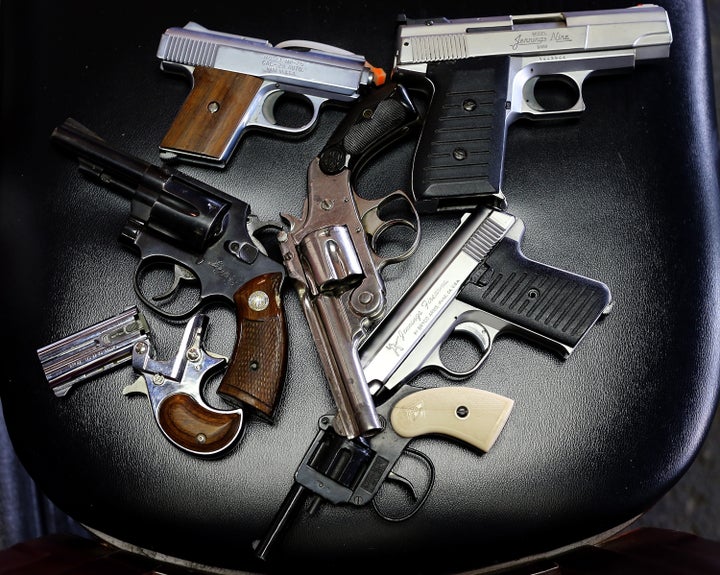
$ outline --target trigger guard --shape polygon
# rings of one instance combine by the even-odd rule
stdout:
[[[523,101],[523,107],[526,112],[547,115],[568,115],[580,113],[584,111],[586,107],[582,94],[582,86],[585,79],[590,73],[590,71],[582,71],[578,72],[557,72],[550,74],[538,74],[531,77],[524,83],[522,91]],[[535,92],[536,85],[540,80],[551,76],[561,77],[574,85],[577,90],[578,98],[574,104],[568,108],[557,110],[549,110],[543,107],[537,99]]]
[[[415,237],[411,246],[404,252],[396,256],[385,258],[381,258],[383,265],[400,262],[409,258],[417,250],[420,240],[420,223],[419,216],[413,204],[405,193],[401,191],[396,191],[387,195],[370,210],[367,211],[362,217],[362,223],[365,230],[370,239],[370,245],[374,253],[377,254],[377,243],[384,232],[393,227],[399,225],[407,227],[415,231]],[[378,214],[381,208],[396,197],[400,197],[406,201],[412,210],[415,220],[414,222],[403,218],[396,218],[389,220],[382,220]]]
[[[316,122],[319,115],[321,106],[328,99],[296,92],[297,94],[309,101],[312,107],[312,114],[310,119],[306,124],[296,127],[285,126],[277,123],[274,113],[275,106],[278,101],[287,91],[283,89],[275,83],[270,83],[265,90],[261,90],[263,93],[261,104],[257,112],[249,123],[249,125],[270,130],[283,132],[291,134],[301,134],[307,132]]]
[[[440,355],[441,344],[435,348],[428,359],[425,365],[436,367],[451,379],[461,380],[465,379],[478,370],[490,352],[492,345],[492,339],[486,329],[481,325],[471,322],[463,322],[456,325],[453,329],[450,335],[459,332],[469,335],[479,346],[481,352],[479,360],[468,370],[460,371],[454,371],[442,362]]]
[[[138,298],[153,311],[161,316],[171,320],[185,320],[198,312],[202,304],[202,297],[190,309],[174,313],[156,304],[153,298],[146,296],[142,290],[140,283],[141,277],[146,273],[155,265],[160,265],[164,263],[173,267],[178,266],[185,270],[197,281],[196,276],[188,269],[173,261],[148,260],[142,263],[137,267],[133,280],[133,284],[134,290]],[[173,287],[168,294],[163,294],[162,299],[166,300],[178,293],[180,287],[179,282],[173,283]]]
[[[373,497],[371,501],[373,508],[377,515],[386,521],[397,523],[405,521],[414,516],[424,505],[428,497],[434,486],[436,473],[435,467],[429,456],[422,452],[412,447],[406,447],[403,453],[415,457],[424,462],[428,470],[429,475],[428,484],[425,490],[406,514],[395,517],[386,514],[381,508],[376,497]],[[385,481],[389,481],[388,477]]]
[[[263,101],[261,109],[261,118],[265,121],[267,126],[276,126],[277,122],[274,115],[274,107],[279,98],[285,93],[280,90],[273,90],[267,94]]]

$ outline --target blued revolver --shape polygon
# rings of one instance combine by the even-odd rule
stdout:
[[[506,207],[502,184],[507,128],[519,118],[542,119],[576,116],[586,109],[582,94],[582,84],[590,74],[632,69],[637,61],[668,58],[672,35],[666,10],[653,4],[642,4],[623,9],[458,19],[434,18],[413,20],[402,17],[399,25],[393,74],[401,81],[406,74],[421,74],[429,81],[431,97],[424,127],[417,146],[413,165],[412,192],[421,213],[449,210],[467,210],[490,202],[499,207]]]
[[[386,311],[385,285],[380,273],[384,266],[404,260],[414,252],[419,242],[420,230],[418,215],[409,197],[399,189],[378,200],[365,199],[355,193],[353,179],[367,160],[384,147],[409,133],[420,122],[420,116],[404,86],[394,83],[388,83],[377,90],[367,94],[352,107],[318,156],[311,161],[308,170],[308,192],[300,219],[288,214],[280,214],[290,229],[279,233],[279,244],[288,275],[294,282],[338,411],[335,426],[337,432],[349,438],[377,433],[382,426],[366,384],[357,353],[357,344]],[[409,248],[401,253],[381,255],[384,233],[397,225],[412,234]]]
[[[289,135],[303,135],[315,126],[321,107],[329,101],[346,105],[357,100],[366,88],[383,84],[386,72],[368,64],[364,57],[332,46],[305,41],[287,41],[273,47],[268,41],[209,30],[191,21],[187,26],[168,28],[162,36],[157,52],[163,70],[190,76],[193,88],[160,145],[161,158],[165,160],[177,159],[224,167],[246,129],[259,129]],[[305,124],[298,126],[280,124],[276,119],[274,110],[285,93],[307,100],[312,108],[311,117]]]
[[[129,216],[120,235],[121,243],[139,252],[141,260],[136,270],[134,285],[138,297],[154,311],[167,318],[186,319],[209,302],[218,301],[233,306],[237,320],[237,338],[230,361],[217,392],[235,404],[250,406],[265,418],[272,419],[285,376],[287,361],[287,331],[281,300],[281,292],[285,274],[282,264],[270,258],[253,234],[261,226],[249,205],[177,170],[156,166],[115,149],[75,120],[69,119],[52,131],[52,139],[78,156],[80,170],[89,177],[132,198]],[[146,293],[147,288],[157,283],[153,272],[169,268],[173,271],[173,284],[167,292],[152,296]],[[181,301],[180,309],[166,305],[182,291],[181,282],[199,284],[199,298]]]
[[[371,437],[346,438],[333,430],[337,418],[329,413],[319,419],[319,430],[297,469],[292,487],[262,538],[255,543],[255,552],[259,559],[270,560],[273,549],[308,498],[311,497],[310,513],[314,513],[318,503],[323,500],[335,504],[362,506],[372,503],[379,515],[389,521],[397,522],[409,519],[422,507],[430,492],[434,481],[434,464],[425,454],[408,446],[416,437],[435,434],[457,439],[482,452],[487,452],[494,444],[508,420],[514,401],[501,395],[471,387],[451,386],[427,389],[420,389],[411,385],[405,385],[389,400],[378,407],[378,413],[383,423],[382,431]],[[410,494],[410,509],[397,516],[391,516],[380,510],[376,503],[376,495],[388,480],[393,480],[405,486]],[[408,454],[416,457],[426,464],[429,475],[427,487],[421,496],[412,481],[396,472],[396,465],[402,456]]]

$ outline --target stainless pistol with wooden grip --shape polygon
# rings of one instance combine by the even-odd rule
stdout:
[[[364,57],[333,46],[299,40],[284,42],[275,46],[264,40],[210,30],[190,21],[186,26],[168,28],[162,36],[157,52],[162,70],[189,76],[193,87],[159,146],[162,160],[178,160],[224,167],[246,130],[255,129],[291,136],[304,135],[316,125],[321,107],[328,102],[349,106],[368,88],[381,85],[386,77],[384,71],[367,63]],[[310,119],[301,126],[282,124],[276,118],[275,109],[285,93],[303,99],[313,108]]]
[[[202,388],[208,377],[226,368],[227,358],[208,351],[203,346],[207,330],[208,318],[206,314],[196,314],[187,322],[177,354],[173,359],[162,361],[154,358],[153,346],[149,340],[135,344],[132,356],[132,365],[138,376],[135,383],[124,388],[123,394],[141,393],[148,396],[155,420],[165,437],[175,446],[191,454],[204,457],[221,455],[234,445],[241,433],[244,419],[243,408],[220,410],[209,405],[203,397]]]
[[[242,409],[217,410],[205,401],[202,391],[206,378],[226,368],[228,358],[208,352],[203,346],[208,320],[205,314],[197,314],[187,323],[179,351],[174,359],[167,361],[156,361],[148,324],[143,314],[133,305],[116,315],[95,323],[38,350],[38,355],[49,385],[57,397],[65,397],[72,387],[132,361],[132,366],[139,376],[134,384],[124,387],[123,394],[142,393],[149,397],[154,419],[165,437],[178,448],[197,456],[219,456],[232,446],[240,436],[244,418]]]

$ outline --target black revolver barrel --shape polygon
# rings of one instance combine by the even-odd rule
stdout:
[[[100,172],[95,172],[99,177],[102,172],[118,178],[117,182],[139,182],[148,177],[152,179],[157,178],[159,186],[163,186],[162,176],[169,177],[169,174],[163,174],[163,169],[157,174],[151,174],[152,164],[145,162],[138,158],[125,154],[112,147],[93,132],[72,118],[68,118],[53,130],[51,138],[68,148],[76,154],[85,162],[82,167],[86,171],[95,168]],[[135,190],[131,188],[122,186],[132,194]]]
[[[233,201],[240,202],[229,197],[223,197],[222,192],[178,171],[157,166],[115,149],[74,119],[70,118],[52,131],[51,138],[73,151],[79,158],[81,171],[106,185],[120,190],[132,199],[131,213],[122,237],[132,243],[139,233],[146,230],[195,253],[201,253],[222,234],[225,217]]]

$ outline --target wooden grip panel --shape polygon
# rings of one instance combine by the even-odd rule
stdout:
[[[233,411],[224,412],[210,411],[200,404],[190,395],[183,393],[169,395],[160,405],[158,411],[158,420],[161,428],[170,440],[182,448],[194,453],[207,454],[216,453],[235,441],[241,430],[243,417],[241,413]]]
[[[217,69],[197,66],[193,72],[193,87],[160,145],[161,149],[183,155],[193,155],[224,163],[224,159],[229,155],[228,148],[232,143],[245,115],[263,82],[261,78]]]
[[[254,408],[271,420],[285,376],[287,364],[287,328],[281,304],[281,289],[283,277],[282,273],[272,273],[259,276],[243,285],[234,295],[236,305],[238,338],[226,373],[218,389],[219,393],[234,403],[240,402]]]

